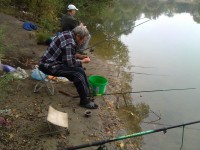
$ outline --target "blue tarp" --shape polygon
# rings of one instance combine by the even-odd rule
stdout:
[[[29,22],[24,22],[23,27],[24,29],[29,31],[36,30],[37,30],[37,26]]]

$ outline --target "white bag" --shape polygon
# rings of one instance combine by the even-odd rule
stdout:
[[[17,67],[16,71],[12,72],[13,76],[18,79],[24,79],[28,77],[29,76],[24,69],[23,69],[19,67]]]

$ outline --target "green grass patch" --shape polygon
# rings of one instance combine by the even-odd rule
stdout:
[[[6,90],[9,89],[10,85],[9,87],[10,84],[14,79],[13,75],[9,73],[6,74],[0,77],[0,97],[2,97],[5,93]]]
[[[36,33],[37,43],[40,44],[45,44],[48,39],[50,38],[50,34],[45,32],[38,32]]]

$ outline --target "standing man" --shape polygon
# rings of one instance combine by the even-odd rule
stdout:
[[[76,26],[83,25],[83,23],[78,21],[74,16],[75,16],[76,12],[77,10],[78,12],[78,10],[75,5],[71,4],[70,5],[69,4],[67,8],[67,12],[66,14],[62,16],[61,21],[61,27],[62,31],[72,31]],[[83,53],[83,52],[87,47],[91,38],[91,35],[89,34],[85,42],[79,46],[79,50],[78,48],[77,52],[82,53]]]
[[[69,80],[73,82],[79,95],[80,99],[80,106],[90,109],[97,109],[98,105],[93,102],[88,98],[89,92],[89,86],[88,82],[87,77],[82,66],[83,63],[88,63],[90,62],[90,58],[86,56],[78,54],[76,54],[77,47],[85,42],[89,34],[89,33],[86,27],[82,26],[77,26],[71,31],[66,31],[62,32],[56,37],[53,40],[42,57],[40,63],[39,69],[46,74],[56,76],[60,76],[68,78]]]

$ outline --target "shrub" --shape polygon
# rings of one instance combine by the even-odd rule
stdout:
[[[37,43],[40,44],[45,44],[46,42],[50,37],[49,33],[43,32],[38,32],[36,35],[37,39]]]

